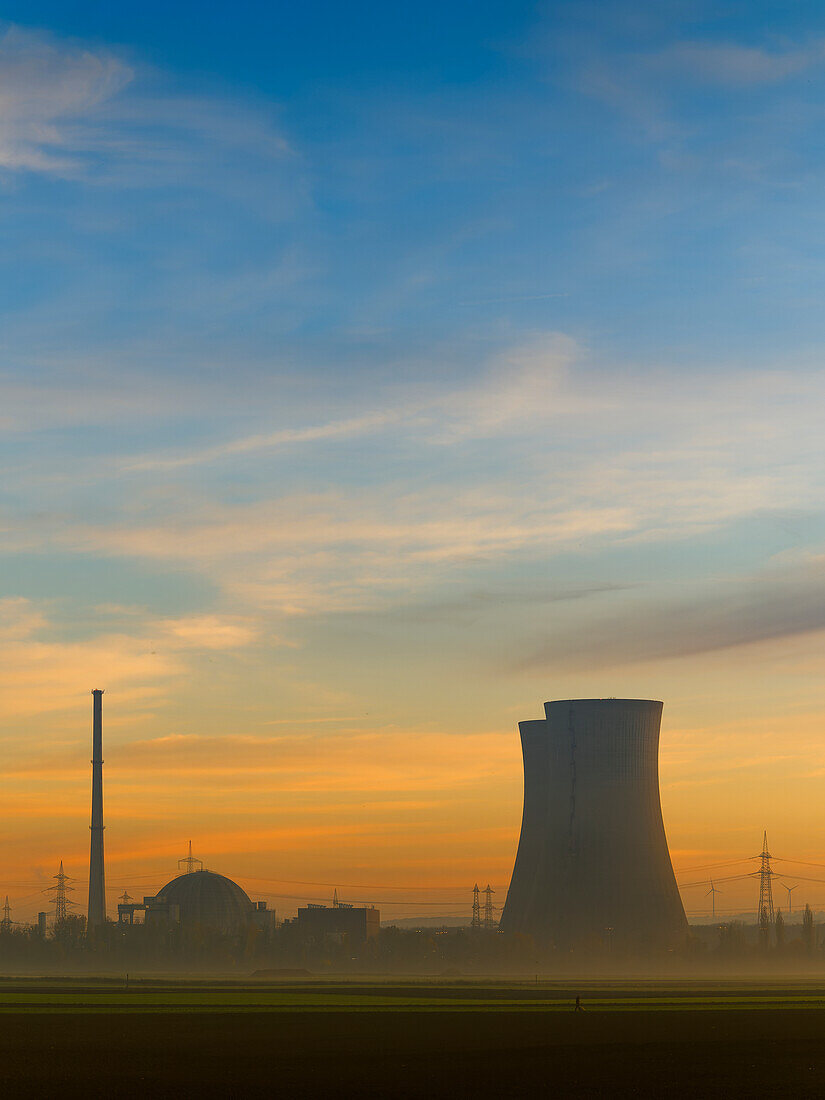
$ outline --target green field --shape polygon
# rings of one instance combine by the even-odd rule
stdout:
[[[422,1012],[571,1012],[578,994],[586,1012],[718,1010],[747,1010],[825,1007],[825,983],[775,983],[721,982],[712,984],[672,983],[580,983],[451,981],[367,982],[318,980],[253,982],[132,979],[126,977],[90,980],[0,980],[0,1013],[37,1012],[165,1012],[339,1012],[343,1011]]]
[[[751,1096],[820,1097],[825,1095],[825,984],[792,982],[681,984],[459,982],[213,981],[130,980],[98,979],[0,980],[0,1082],[6,1095],[36,1097],[60,1089],[63,1096],[286,1097],[518,1097]],[[573,1011],[576,993],[582,997],[583,1013]]]

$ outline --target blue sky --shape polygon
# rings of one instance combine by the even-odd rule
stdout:
[[[821,338],[814,281],[822,276],[818,254],[818,47],[812,11],[754,18],[751,6],[731,7],[724,19],[691,5],[551,6],[455,4],[403,20],[384,5],[308,5],[301,14],[242,6],[231,21],[219,6],[209,15],[181,4],[173,21],[159,11],[43,10],[39,22],[57,50],[94,50],[115,69],[105,76],[75,73],[79,113],[66,119],[82,147],[66,153],[88,187],[40,179],[15,213],[22,230],[43,222],[57,256],[38,256],[19,273],[15,309],[60,290],[71,271],[71,321],[86,328],[91,307],[99,330],[130,335],[159,304],[152,289],[179,312],[178,288],[196,280],[175,334],[196,355],[198,336],[227,342],[248,357],[270,354],[273,340],[303,361],[358,360],[385,372],[388,354],[466,343],[468,330],[488,344],[524,330],[562,327],[616,357],[671,358],[694,369],[712,356],[777,354],[790,336]]]
[[[809,812],[793,777],[821,800],[816,732],[823,711],[820,653],[825,650],[823,459],[825,15],[817,4],[8,5],[0,34],[0,683],[11,742],[21,726],[43,746],[41,801],[64,795],[65,816],[20,859],[37,860],[85,814],[86,691],[106,686],[113,738],[125,761],[182,744],[192,751],[182,780],[178,757],[148,785],[134,772],[122,794],[136,851],[160,851],[173,813],[184,838],[194,819],[220,856],[308,859],[297,838],[263,801],[254,817],[230,828],[264,761],[279,814],[331,813],[329,791],[311,797],[279,768],[271,731],[287,727],[307,761],[330,751],[348,776],[348,796],[385,828],[411,821],[453,837],[457,876],[482,846],[505,883],[518,823],[517,720],[566,695],[641,695],[665,698],[672,739],[662,748],[676,849],[737,852],[764,821],[737,792],[763,790],[788,769],[784,812],[793,837]],[[459,752],[437,740],[486,737],[489,763],[477,753],[456,806],[448,795]],[[225,816],[204,815],[204,777],[250,756],[226,795]],[[408,749],[426,736],[431,774],[411,781],[404,764]],[[351,874],[382,872],[381,851],[338,853]],[[484,797],[492,833],[473,834],[470,806]],[[358,802],[359,769],[387,767]],[[729,786],[706,785],[712,764]]]

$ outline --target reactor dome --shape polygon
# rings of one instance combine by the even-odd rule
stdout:
[[[181,926],[190,928],[199,926],[230,934],[235,934],[244,930],[252,920],[254,906],[247,894],[238,884],[223,875],[207,870],[195,870],[181,875],[166,884],[158,894],[157,899],[178,907]]]

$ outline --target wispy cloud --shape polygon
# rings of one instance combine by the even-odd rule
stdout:
[[[294,610],[325,607],[329,610],[375,602],[395,588],[421,584],[445,567],[533,548],[551,549],[612,534],[629,534],[636,525],[631,511],[605,502],[575,507],[548,489],[552,496],[543,505],[499,492],[446,490],[427,494],[389,487],[380,491],[307,495],[246,506],[221,507],[179,515],[173,524],[132,526],[76,527],[60,536],[65,546],[79,552],[182,562],[220,575],[237,596],[245,592],[252,604],[280,605]],[[245,561],[242,571],[230,564]]]
[[[293,153],[269,111],[244,101],[204,94],[196,96],[163,91],[157,73],[106,48],[88,46],[8,24],[0,37],[0,168],[49,174],[90,183],[130,187],[169,184],[245,190],[242,176],[233,181],[225,171],[204,175],[207,168],[218,169],[228,152],[259,164],[288,160]],[[269,201],[272,214],[281,208],[273,190]]]
[[[772,50],[760,47],[729,42],[699,41],[677,43],[663,51],[655,58],[654,66],[663,73],[683,75],[714,84],[744,87],[776,83],[804,72],[813,67],[825,64],[825,41],[820,40],[807,45]]]
[[[0,639],[0,691],[3,700],[0,710],[5,718],[18,718],[71,709],[96,684],[110,685],[135,707],[150,699],[156,700],[165,682],[183,672],[185,667],[177,653],[154,653],[145,637],[116,632],[102,633],[90,639],[63,641],[51,636],[42,617],[33,623],[26,601],[17,601],[3,607],[4,633],[13,635],[7,640]],[[21,629],[21,623],[27,623],[25,633]]]
[[[380,412],[305,428],[288,428],[268,433],[257,434],[173,456],[154,456],[124,460],[124,470],[138,472],[157,470],[172,470],[216,462],[221,460],[270,451],[291,445],[357,437],[385,427],[399,417],[398,412]]]
[[[355,725],[331,734],[319,730],[309,734],[240,735],[231,733],[214,735],[172,734],[140,740],[118,740],[115,758],[119,785],[152,788],[166,775],[178,777],[179,784],[199,789],[221,787],[227,795],[236,790],[247,789],[250,808],[258,812],[276,792],[281,803],[289,794],[296,812],[306,803],[299,796],[311,792],[337,792],[339,810],[347,805],[357,811],[364,791],[394,801],[396,806],[426,792],[441,802],[447,794],[488,782],[507,768],[517,778],[519,752],[511,731],[456,735],[441,731],[410,729],[395,726],[364,730]],[[11,752],[6,776],[37,775],[48,785],[69,775],[87,775],[88,763],[75,742],[40,753],[35,760],[29,752]]]
[[[80,46],[73,46],[15,27],[8,27],[0,38],[0,167],[65,175],[79,172],[89,139],[76,128],[102,105],[120,92],[133,80],[133,71],[125,62],[106,50],[93,51]]]
[[[592,616],[578,628],[566,625],[562,632],[535,645],[519,664],[524,669],[586,666],[592,668],[671,660],[825,631],[825,558],[817,557],[797,564],[778,567],[746,577],[732,577],[697,584],[695,595],[669,598],[660,591],[654,603],[649,596],[605,617]]]
[[[23,598],[0,599],[0,714],[10,719],[72,709],[93,685],[104,685],[134,707],[158,702],[166,684],[188,672],[188,656],[199,651],[225,651],[250,645],[257,639],[257,626],[241,616],[195,615],[173,619],[141,617],[129,624],[121,623],[119,630],[103,629],[84,638],[66,638],[66,627],[49,614],[49,607]]]
[[[185,765],[192,774],[213,772],[224,777],[225,786],[247,781],[247,772],[260,776],[258,786],[262,792],[338,791],[354,793],[367,790],[386,793],[441,791],[478,784],[497,775],[502,767],[517,764],[518,754],[511,735],[496,732],[451,736],[442,732],[411,730],[393,727],[369,731],[345,730],[327,736],[318,732],[307,736],[171,736],[135,742],[120,749],[119,760],[122,769],[178,771]],[[457,780],[457,771],[463,766],[463,776]]]
[[[627,197],[627,214],[639,205],[645,224],[634,227],[634,238],[651,247],[650,222],[668,216],[715,223],[721,209],[734,212],[751,197],[761,196],[763,201],[777,188],[804,191],[820,174],[819,158],[808,153],[818,122],[810,103],[811,84],[820,84],[825,74],[825,40],[820,36],[782,36],[767,33],[759,24],[743,27],[741,38],[718,39],[710,27],[708,37],[685,38],[676,23],[665,33],[618,38],[589,36],[558,62],[570,71],[570,81],[578,92],[609,107],[618,122],[622,152],[635,148],[645,166]],[[767,199],[760,222],[744,237],[770,238],[775,214]],[[731,217],[725,231],[736,234],[742,230]],[[738,180],[739,191],[729,190],[730,180]],[[707,191],[694,187],[697,180],[707,186]],[[616,229],[624,241],[629,236]]]
[[[260,430],[187,448],[79,460],[77,479],[111,487],[118,501],[122,479],[129,478],[124,504],[108,508],[104,518],[66,517],[58,503],[72,478],[71,465],[60,470],[54,511],[41,506],[29,519],[0,524],[0,543],[8,551],[48,545],[65,553],[128,558],[186,567],[207,575],[248,609],[279,609],[288,613],[377,607],[416,594],[426,600],[426,589],[473,563],[513,561],[526,555],[551,557],[568,550],[686,539],[753,517],[817,508],[824,486],[818,428],[825,384],[817,372],[731,371],[719,375],[675,370],[619,370],[597,362],[576,342],[553,332],[498,354],[469,381],[385,390],[383,403],[353,414],[354,397],[327,403],[330,419],[315,424]],[[324,489],[297,484],[284,457],[297,451],[325,468]],[[242,500],[232,486],[240,469],[250,474]],[[275,414],[281,422],[298,416],[283,403]],[[799,452],[800,432],[811,440],[806,457]],[[334,461],[323,449],[335,444]]]
[[[222,616],[211,614],[201,614],[175,619],[162,619],[157,624],[158,633],[161,637],[175,646],[187,649],[227,650],[249,645],[257,639],[257,631],[253,623],[239,616]]]

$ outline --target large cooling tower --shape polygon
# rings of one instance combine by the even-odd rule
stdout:
[[[658,780],[658,743],[663,703],[657,701],[608,699],[546,702],[544,720],[520,722],[524,769],[524,808],[519,847],[501,923],[502,930],[530,934],[538,943],[566,949],[600,942],[617,947],[667,946],[688,929],[670,860],[661,811]]]

